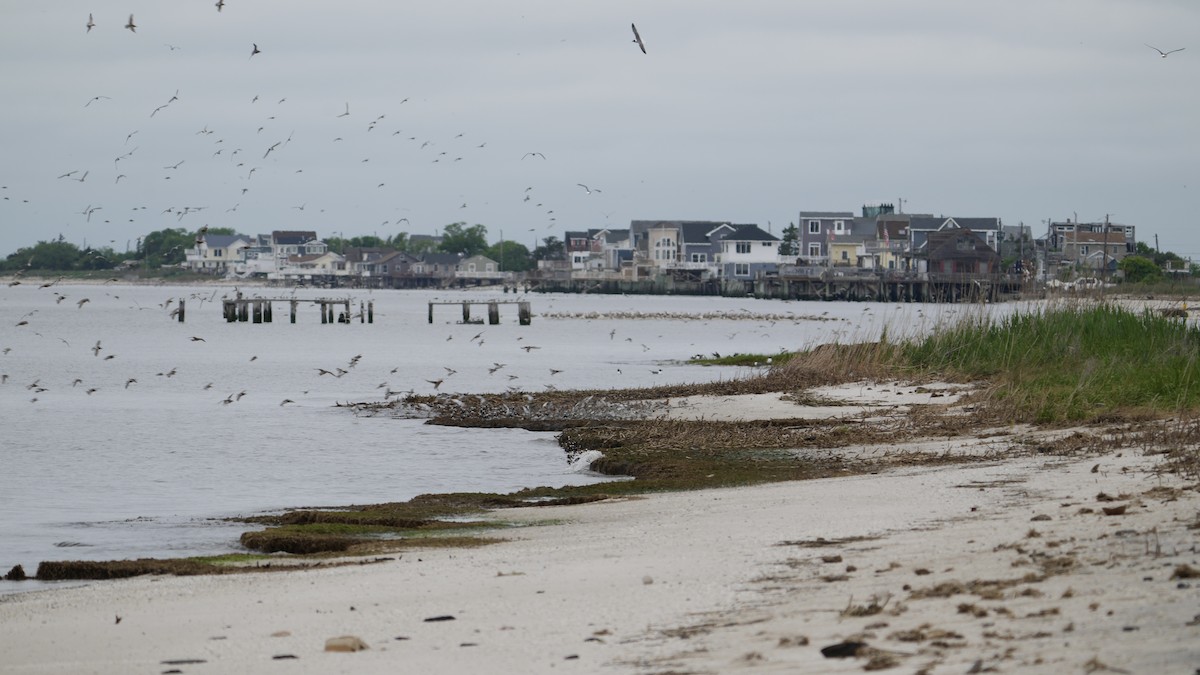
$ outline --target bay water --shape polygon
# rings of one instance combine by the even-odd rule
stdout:
[[[250,527],[224,519],[294,508],[403,501],[419,494],[461,491],[509,492],[527,487],[572,485],[611,480],[568,462],[553,433],[432,426],[419,419],[360,416],[336,403],[382,400],[388,390],[422,393],[636,387],[743,377],[755,368],[712,368],[687,363],[693,355],[780,352],[830,342],[874,339],[885,326],[892,333],[920,333],[977,307],[938,305],[785,301],[722,297],[505,294],[495,289],[407,291],[289,289],[223,284],[192,286],[21,282],[0,288],[0,572],[20,563],[31,575],[40,560],[99,560],[217,554],[239,550],[238,535]],[[316,306],[302,302],[296,324],[288,323],[288,305],[276,303],[273,324],[225,323],[220,300],[239,291],[247,297],[349,298],[355,313],[368,300],[374,307],[374,323],[322,324]],[[433,324],[428,321],[429,303],[519,299],[532,303],[533,323],[519,326],[515,305],[502,305],[500,325],[463,324],[460,306],[435,305]],[[186,322],[179,323],[169,313],[186,300]],[[38,586],[0,582],[0,593]],[[475,306],[473,316],[486,319],[486,308]]]

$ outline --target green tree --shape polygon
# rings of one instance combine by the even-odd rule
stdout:
[[[389,235],[385,241],[385,246],[400,251],[407,251],[409,243],[407,232],[400,232],[395,235]]]
[[[386,248],[386,241],[375,235],[352,236],[348,241],[349,247],[364,248]]]
[[[783,230],[783,236],[778,250],[780,256],[795,256],[800,254],[800,232],[798,227],[793,223],[789,223],[789,227]]]
[[[140,242],[140,252],[147,268],[152,268],[167,264],[176,264],[185,261],[185,250],[195,247],[195,242],[198,232],[190,233],[182,228],[170,228],[148,233]]]
[[[1132,283],[1147,282],[1153,282],[1159,280],[1162,275],[1161,269],[1151,259],[1138,255],[1132,255],[1124,258],[1119,262],[1118,267],[1125,275],[1125,280]]]
[[[487,228],[479,223],[468,228],[463,222],[456,222],[443,227],[442,240],[440,251],[447,253],[461,253],[468,257],[482,253],[489,248],[486,237],[487,233]]]
[[[518,272],[527,271],[534,268],[536,264],[527,247],[517,242],[511,241],[503,241],[493,245],[484,253],[487,257],[500,263],[500,270]]]
[[[551,235],[543,239],[543,244],[534,249],[532,256],[535,261],[548,260],[561,260],[565,258],[565,244],[555,236]]]
[[[59,271],[76,269],[82,253],[77,246],[68,242],[60,235],[58,239],[51,241],[41,241],[31,247],[24,247],[7,257],[4,266],[6,270],[14,270],[22,269]]]

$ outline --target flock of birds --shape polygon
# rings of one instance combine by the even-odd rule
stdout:
[[[481,369],[465,387],[478,387],[484,373],[499,381],[497,386],[485,387],[512,393],[528,391],[527,382],[538,390],[554,391],[567,366],[548,363],[540,356],[544,347],[527,339],[530,335],[494,334],[488,327],[473,331],[457,351],[469,348],[482,349],[487,343],[490,355],[499,356],[501,360],[492,359],[489,365],[479,365],[479,357],[464,358],[462,362]],[[126,371],[122,376],[109,369],[101,382],[96,372],[79,371],[71,376],[71,388],[81,387],[89,397],[106,389],[131,389],[151,376],[169,381],[190,369],[185,366],[147,368],[141,359],[121,360],[104,338],[84,347],[98,363],[115,362],[111,368],[130,368],[126,364],[139,363],[140,372]],[[410,396],[435,395],[452,401],[462,395],[442,393],[442,389],[465,366],[456,364],[441,366],[437,376],[428,375],[429,364],[422,364],[419,370],[410,365],[392,367],[373,388],[360,383],[349,388],[360,392],[379,391],[384,401]],[[68,340],[54,335],[64,321],[87,326],[90,320],[83,315],[73,318],[76,311],[87,312],[92,297],[69,297],[84,287],[65,287],[61,277],[38,284],[36,291],[45,293],[51,308],[71,300],[76,305],[69,316],[60,313],[53,321],[41,321],[45,307],[35,308],[19,317],[12,329],[46,340],[57,339],[70,349],[78,349]],[[130,296],[122,300],[120,289],[108,286],[115,278],[101,286],[92,288],[92,295],[103,292],[100,312],[111,312],[115,303],[135,312],[144,311],[161,314],[164,321],[172,321],[182,309],[182,300],[170,297],[159,303],[144,306]],[[766,339],[777,322],[797,323],[824,319],[794,314],[757,314],[741,311],[727,314],[701,313],[690,318],[706,324],[734,319],[744,326],[757,325],[754,330]],[[318,396],[326,396],[331,392],[320,383],[326,379],[339,380],[360,370],[361,353],[343,363],[312,367],[312,382],[307,388],[284,397],[277,405],[284,406],[294,403],[313,392]],[[547,312],[546,320],[569,320],[607,323],[646,320],[680,320],[684,315],[653,313],[620,313],[592,316]],[[606,332],[608,341],[628,344],[626,349],[617,349],[615,353],[628,352],[629,363],[612,366],[619,376],[653,350],[647,337],[621,336],[615,327]],[[183,298],[193,312],[202,311],[206,303],[215,303],[238,292],[236,288],[231,291],[194,292]],[[178,334],[179,349],[205,349],[211,336]],[[38,403],[40,395],[50,390],[49,378],[43,373],[25,386],[33,395],[29,402]],[[249,394],[240,386],[213,401],[222,406],[234,405]],[[463,326],[445,336],[445,343],[464,339]],[[663,372],[662,365],[648,364],[641,367],[655,378]],[[248,368],[259,359],[257,353],[241,356],[242,368]],[[221,359],[239,360],[216,347]],[[8,358],[14,347],[5,345],[0,356]],[[212,390],[217,383],[210,381],[200,387],[202,391]],[[735,331],[725,337],[732,342],[743,331]],[[7,384],[10,376],[5,372],[0,377],[0,384]],[[24,279],[22,274],[8,285],[21,285]],[[406,383],[403,387],[393,385],[394,378],[400,378]],[[187,380],[201,386],[192,372]],[[347,392],[347,387],[339,386],[338,391]],[[248,330],[234,325],[233,330]]]
[[[412,191],[412,175],[421,161],[431,168],[467,165],[477,153],[489,152],[486,139],[471,140],[465,130],[446,138],[437,133],[427,135],[393,126],[388,131],[383,128],[409,99],[400,99],[395,110],[373,110],[362,126],[352,124],[358,113],[347,100],[339,113],[330,112],[329,136],[322,138],[310,127],[300,133],[283,125],[305,123],[287,111],[288,96],[279,96],[267,110],[263,95],[252,96],[240,125],[229,125],[240,116],[224,113],[223,129],[207,124],[193,132],[194,141],[181,139],[163,118],[178,107],[190,105],[186,95],[179,88],[147,112],[145,123],[115,132],[109,190],[65,190],[67,200],[76,191],[83,195],[76,208],[79,226],[102,224],[160,228],[163,217],[173,217],[176,226],[192,223],[237,228],[239,207],[269,208],[279,214],[269,229],[313,229],[293,222],[308,213],[328,227],[322,206],[279,202],[299,191],[325,201],[332,209],[343,194],[356,189],[375,205],[390,201],[389,191]],[[569,193],[555,185],[552,192],[541,196],[529,185],[518,197],[529,211],[523,223],[534,242],[556,232],[558,216],[552,200]],[[413,223],[399,212],[409,210],[402,203],[355,218],[358,232],[384,231]],[[56,174],[58,179],[88,186],[101,179],[101,166],[66,166]],[[302,174],[306,172],[328,174],[339,169],[337,194],[317,192]],[[124,104],[114,91],[90,94],[81,106],[90,110]],[[466,220],[462,211],[469,208],[469,199],[459,199],[457,207],[445,206],[446,222]],[[140,201],[168,186],[175,202],[152,206]],[[549,161],[545,153],[535,149],[525,152],[519,160]],[[84,25],[87,33],[105,25],[90,12]],[[425,170],[422,174],[444,185],[455,177]],[[585,197],[603,193],[585,182],[574,183]],[[165,147],[191,147],[186,155],[164,156]],[[136,35],[140,26],[131,12],[123,27]],[[631,24],[635,44],[644,54],[647,48],[636,26]],[[260,43],[251,43],[248,59],[264,58]],[[311,158],[315,151],[323,159],[318,167],[309,165],[300,154]],[[435,228],[445,223],[424,223],[413,229],[420,231]],[[183,193],[193,195],[186,204],[175,201]],[[138,118],[135,110],[126,109],[125,120]],[[109,248],[120,249],[118,239],[108,238]],[[384,200],[363,194],[369,191],[384,195]],[[225,8],[224,0],[214,3],[218,13]],[[300,153],[290,153],[300,143],[307,145]],[[260,219],[245,228],[263,227]],[[111,227],[98,234],[112,237]],[[164,133],[171,133],[173,141],[167,144]],[[166,44],[173,53],[182,47]],[[310,116],[312,109],[298,112]]]

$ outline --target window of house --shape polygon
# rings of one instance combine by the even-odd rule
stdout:
[[[495,270],[495,265],[492,263],[487,263],[486,266],[486,271],[489,272],[494,272]]]
[[[468,271],[473,273],[477,271],[476,268],[476,263],[470,263],[468,266]]]
[[[809,220],[808,223],[808,230],[810,234],[819,234],[821,230],[819,220]]]
[[[747,254],[751,252],[751,242],[736,242],[736,253],[743,254]]]
[[[841,250],[841,256],[840,256],[843,261],[847,261],[849,260],[848,251],[843,250],[842,252]]]
[[[692,253],[690,259],[692,263],[707,263],[707,253]]]
[[[760,244],[765,247],[773,247],[775,243],[776,242],[770,241],[764,241]]]
[[[214,256],[217,257],[221,257],[223,253],[223,249],[216,249],[214,252]]]
[[[810,243],[808,246],[808,256],[813,257],[817,257],[821,256],[821,245],[818,243]]]
[[[970,251],[974,249],[974,246],[970,238],[964,237],[960,238],[956,241],[956,246],[957,250],[962,251]]]
[[[734,276],[749,276],[750,272],[748,263],[734,263]]]
[[[1084,246],[1080,246],[1080,252],[1081,256],[1087,256],[1089,253],[1089,247],[1085,245]]]

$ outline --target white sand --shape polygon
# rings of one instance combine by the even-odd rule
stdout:
[[[896,417],[908,412],[914,405],[948,405],[956,402],[971,388],[943,383],[920,385],[897,383],[875,383],[861,382],[849,384],[809,389],[806,393],[812,397],[800,404],[786,394],[776,393],[718,396],[694,396],[674,398],[664,401],[663,417],[669,419],[723,421],[778,419],[814,419],[847,418],[879,420],[888,417]]]
[[[501,531],[510,541],[477,549],[419,551],[376,565],[264,574],[191,578],[139,578],[0,598],[0,673],[512,673],[807,673],[862,672],[868,658],[825,659],[819,648],[853,638],[894,655],[898,665],[890,672],[1192,673],[1200,663],[1200,579],[1170,579],[1181,563],[1199,569],[1200,496],[1175,477],[1152,475],[1158,459],[1129,451],[1084,459],[1028,456],[946,467],[912,467],[876,475],[662,495],[577,506],[500,511],[493,518],[532,526]],[[989,600],[966,592],[943,598],[916,599],[910,592],[953,581],[1019,580],[1051,559],[1073,561],[1063,574],[1002,588]],[[371,647],[358,653],[325,653],[326,639],[354,635]],[[884,607],[874,616],[842,616],[848,605],[869,605],[874,597]],[[1101,507],[1128,504],[1126,515],[1105,516]],[[984,456],[1002,441],[965,446]],[[820,538],[841,542],[819,547],[800,545]],[[1121,497],[1118,502],[1097,502],[1099,492]],[[169,664],[180,659],[202,659],[204,663]],[[454,621],[423,621],[446,614]],[[880,447],[844,451],[880,453]]]

